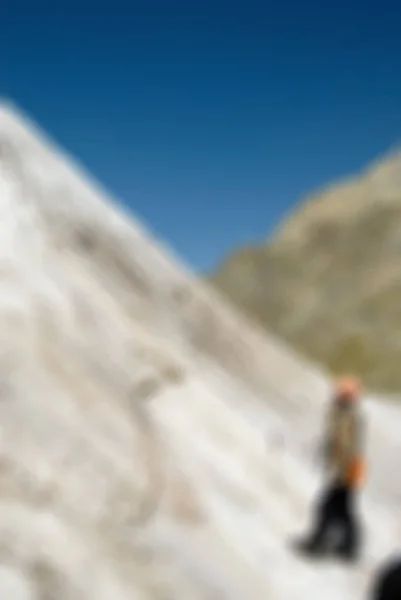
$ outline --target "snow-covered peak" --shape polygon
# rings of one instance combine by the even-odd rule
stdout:
[[[384,466],[397,449],[398,412],[390,413],[374,402],[368,407],[376,417],[371,438],[380,442],[380,452],[372,445],[374,471],[365,506],[370,518],[367,551],[370,562],[354,573],[334,566],[310,567],[294,560],[286,548],[286,537],[306,524],[308,506],[318,481],[313,459],[313,447],[327,389],[325,377],[272,337],[265,337],[190,273],[169,248],[110,200],[105,191],[13,106],[0,107],[0,463],[1,467],[0,528],[0,596],[12,600],[33,600],[37,598],[118,600],[145,599],[204,600],[295,599],[318,596],[346,600],[363,591],[372,563],[393,548],[391,503],[399,488]],[[377,497],[383,499],[380,507],[371,504]]]

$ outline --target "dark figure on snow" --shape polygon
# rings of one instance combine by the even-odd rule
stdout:
[[[374,579],[370,595],[369,600],[400,600],[401,596],[401,558],[398,557],[391,560],[387,563],[379,570]]]
[[[324,456],[327,473],[327,483],[316,507],[315,523],[310,535],[296,544],[298,549],[311,555],[317,555],[329,552],[334,553],[346,560],[354,560],[358,558],[360,547],[361,535],[356,508],[357,491],[364,479],[365,465],[363,458],[363,426],[359,403],[361,392],[359,382],[354,378],[348,377],[338,381],[327,419],[327,431],[324,446]]]

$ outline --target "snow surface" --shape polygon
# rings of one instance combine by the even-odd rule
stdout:
[[[325,408],[329,380],[272,336],[266,337],[196,279],[176,256],[133,219],[12,105],[2,105],[0,115],[0,399],[0,597],[9,600],[129,600],[293,600],[303,598],[350,599],[365,598],[375,567],[398,547],[401,525],[398,503],[401,493],[398,462],[401,448],[399,408],[383,401],[366,399],[371,477],[361,502],[366,529],[366,555],[357,569],[329,563],[314,565],[293,558],[287,547],[288,539],[308,526],[310,505],[321,479],[315,455],[319,427]]]

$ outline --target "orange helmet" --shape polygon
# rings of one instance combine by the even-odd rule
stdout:
[[[336,396],[344,397],[350,400],[356,400],[360,397],[361,393],[361,386],[360,382],[356,377],[352,376],[345,376],[338,380],[335,386],[335,392]]]

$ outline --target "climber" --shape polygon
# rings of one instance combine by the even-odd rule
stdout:
[[[330,538],[337,534],[337,542],[333,544],[331,550],[346,560],[355,560],[358,556],[360,545],[360,529],[355,507],[357,492],[364,480],[365,472],[365,464],[363,458],[363,425],[359,402],[361,391],[359,381],[352,377],[345,377],[337,383],[327,419],[327,431],[324,443],[324,460],[327,472],[327,484],[316,508],[316,520],[313,531],[309,537],[296,543],[297,549],[312,555],[330,551]]]

